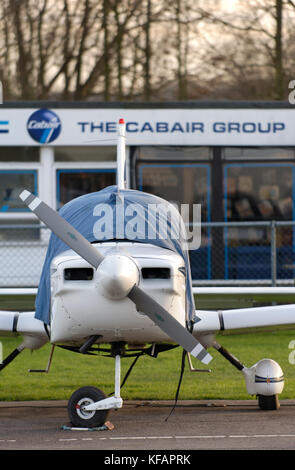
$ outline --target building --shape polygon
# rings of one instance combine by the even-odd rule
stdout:
[[[129,187],[153,193],[176,203],[202,204],[202,246],[191,254],[192,275],[195,281],[272,279],[272,233],[270,226],[272,220],[279,221],[276,233],[276,279],[281,280],[292,280],[295,245],[293,226],[288,221],[295,221],[295,107],[288,103],[244,102],[189,102],[167,103],[81,103],[34,102],[30,103],[5,103],[1,105],[0,130],[0,250],[2,261],[0,268],[0,285],[15,286],[28,286],[37,284],[48,239],[48,231],[41,228],[34,215],[26,209],[17,196],[19,190],[25,188],[33,192],[56,210],[73,198],[116,183],[116,157],[117,121],[123,117],[126,122],[127,162],[127,179]],[[26,255],[31,262],[25,262],[23,256],[27,249]]]

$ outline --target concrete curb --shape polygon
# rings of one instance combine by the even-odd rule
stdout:
[[[178,407],[214,407],[237,406],[257,406],[257,399],[253,399],[251,400],[180,400],[176,403]],[[47,401],[43,400],[41,401],[4,401],[0,402],[0,408],[32,407],[37,408],[66,408],[68,402],[64,400],[57,400]],[[133,406],[137,407],[152,406],[163,406],[161,407],[169,406],[169,407],[174,405],[174,400],[159,401],[153,400],[127,400],[123,402],[123,406]],[[295,405],[295,400],[288,399],[290,400],[280,400],[280,406],[290,406]]]

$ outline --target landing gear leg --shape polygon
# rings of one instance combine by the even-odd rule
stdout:
[[[122,407],[123,401],[120,396],[121,363],[121,356],[123,352],[122,348],[117,346],[122,343],[114,343],[112,350],[112,354],[115,358],[115,391],[114,396],[107,398],[102,391],[94,387],[83,387],[74,392],[68,403],[68,414],[73,425],[79,427],[98,427],[104,424],[107,418],[110,409],[117,409]]]
[[[216,342],[214,342],[213,347],[220,353],[233,365],[240,371],[243,373],[246,384],[247,392],[251,395],[256,395],[258,399],[258,404],[261,410],[276,410],[280,408],[278,396],[282,391],[284,386],[284,378],[282,370],[276,362],[270,359],[263,359],[259,361],[250,368],[245,367],[241,362]]]
[[[213,345],[214,348],[226,359],[235,367],[240,371],[242,371],[245,367],[241,362],[224,348],[219,344],[216,342],[214,342]]]

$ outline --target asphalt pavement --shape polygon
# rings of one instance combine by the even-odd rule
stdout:
[[[261,411],[256,400],[238,401],[220,401],[179,401],[176,407],[173,411],[173,401],[128,401],[123,404],[123,409],[110,412],[107,425],[100,430],[93,431],[72,429],[67,413],[67,401],[0,402],[0,450],[37,450],[41,451],[50,450],[93,450],[102,452],[103,463],[117,464],[104,459],[119,457],[123,451],[126,457],[131,456],[137,451],[144,451],[149,459],[157,450],[168,451],[185,456],[196,450],[295,450],[295,400],[281,401],[280,409],[275,411]],[[130,466],[136,467],[135,462],[129,461]],[[157,463],[151,460],[150,464]],[[142,461],[146,463],[145,456]]]

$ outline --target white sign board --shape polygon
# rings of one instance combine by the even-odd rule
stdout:
[[[6,108],[4,104],[0,111],[0,146],[42,146],[46,145],[61,146],[76,146],[115,145],[117,136],[117,124],[120,118],[124,118],[126,123],[126,145],[143,145],[212,146],[216,145],[225,146],[295,146],[295,109],[188,109],[92,109],[83,108],[67,109],[30,109],[26,108],[18,109]]]

